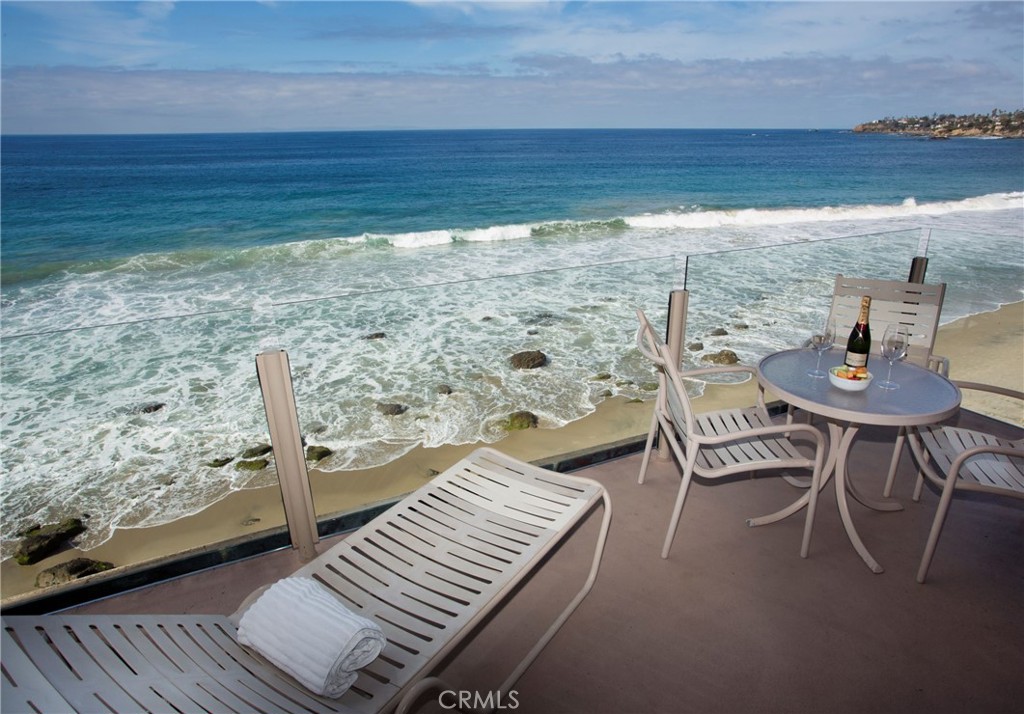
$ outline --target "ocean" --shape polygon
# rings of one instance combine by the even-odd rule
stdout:
[[[799,341],[826,304],[835,271],[904,279],[913,251],[931,237],[929,279],[949,282],[943,322],[1024,298],[1024,141],[860,135],[845,131],[711,130],[525,130],[110,136],[2,136],[0,287],[4,555],[10,554],[10,535],[29,524],[81,512],[92,514],[84,547],[100,544],[117,527],[154,525],[198,511],[233,490],[273,484],[273,473],[210,468],[205,463],[267,439],[253,359],[258,350],[279,346],[289,350],[303,430],[309,439],[336,452],[319,467],[339,473],[392,461],[416,446],[498,440],[507,413],[527,408],[549,429],[586,416],[608,395],[639,396],[652,375],[633,350],[634,307],[662,317],[668,290],[686,284],[700,335],[717,320],[755,327],[728,340],[743,361]],[[509,353],[542,348],[552,361],[547,369],[521,373],[507,367]],[[380,403],[400,403],[408,409],[398,417],[381,414]]]

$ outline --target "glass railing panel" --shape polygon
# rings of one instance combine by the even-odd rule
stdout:
[[[913,257],[924,254],[928,259],[925,281],[948,283],[935,354],[950,358],[950,376],[1024,391],[1024,340],[1021,335],[1024,288],[1024,234],[944,229],[913,230],[688,256],[685,284],[690,293],[684,364],[700,365],[703,358],[726,348],[735,352],[741,364],[753,364],[772,351],[803,344],[816,320],[828,312],[835,273],[903,281],[908,279]],[[1014,423],[1024,423],[1020,402],[996,397],[981,397],[968,392],[964,397],[964,406]],[[707,384],[693,384],[695,395],[708,388]]]
[[[975,228],[968,230],[934,229],[930,231],[926,282],[947,284],[940,329],[934,352],[950,359],[950,376],[954,379],[992,384],[1024,392],[1024,309],[1024,233],[982,232]],[[1024,425],[1024,410],[1020,401],[964,390],[964,406],[1003,420]]]
[[[682,279],[681,264],[669,257],[278,304],[262,299],[243,309],[37,334],[19,332],[14,318],[4,324],[2,385],[3,533],[3,598],[33,591],[37,571],[78,554],[65,552],[28,568],[10,560],[23,528],[84,515],[88,530],[74,542],[86,557],[126,567],[280,529],[285,520],[270,445],[254,355],[278,346],[288,351],[300,424],[308,446],[330,448],[331,455],[310,462],[315,506],[321,516],[348,512],[405,494],[478,443],[490,443],[525,459],[541,460],[645,433],[651,405],[631,400],[651,396],[652,370],[634,350],[635,307],[642,307],[663,325],[668,291]],[[544,351],[548,364],[541,369],[519,370],[508,361],[514,353],[533,349]],[[510,430],[509,415],[521,411],[534,413],[538,428]]]
[[[988,233],[942,229],[929,229],[928,240],[926,283],[945,282],[947,287],[941,322],[945,324],[970,315],[993,311],[1004,305],[1024,300],[1024,229],[1018,234]]]
[[[267,428],[254,367],[259,335],[249,309],[199,316],[143,321],[35,335],[7,333],[3,339],[2,414],[4,596],[33,587],[38,566],[28,569],[9,560],[18,544],[16,534],[33,525],[56,523],[68,518],[82,518],[87,530],[74,541],[85,557],[122,566],[171,555],[284,523],[280,498],[269,500],[260,514],[237,514],[237,523],[209,513],[201,518],[193,515],[235,491],[264,487],[276,483],[274,471],[263,463],[264,454],[246,456],[246,451],[267,443]],[[67,553],[44,560],[43,566],[69,559]],[[175,527],[154,528],[175,522]]]
[[[909,230],[688,256],[685,285],[689,293],[689,303],[683,365],[698,365],[722,350],[732,350],[742,364],[752,365],[771,352],[805,343],[814,325],[829,312],[836,274],[873,277],[879,279],[906,280],[921,237],[920,230]]]

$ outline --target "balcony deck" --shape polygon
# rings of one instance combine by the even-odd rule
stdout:
[[[1024,700],[1024,503],[992,498],[957,496],[925,586],[913,580],[938,498],[927,488],[920,503],[912,503],[913,473],[908,455],[903,460],[894,495],[907,509],[896,513],[877,513],[854,504],[853,517],[866,544],[887,572],[872,575],[854,551],[842,528],[831,487],[823,492],[808,560],[798,557],[803,515],[764,528],[748,529],[743,519],[778,509],[796,496],[796,490],[774,476],[694,484],[669,560],[658,556],[680,477],[673,462],[655,460],[645,486],[635,483],[641,456],[633,455],[587,468],[580,473],[603,482],[611,494],[615,512],[607,552],[594,590],[515,688],[516,698],[499,704],[522,713],[849,712],[1018,712]],[[451,664],[446,674],[455,688],[487,695],[558,611],[586,573],[597,519],[592,518]],[[280,551],[79,607],[82,612],[185,612],[230,613],[251,590],[286,575],[301,565],[294,551]],[[853,477],[867,493],[880,494],[891,449],[892,430],[864,429],[853,451]],[[993,430],[1009,428],[964,411],[959,420]],[[422,711],[445,711],[435,702],[425,702]]]

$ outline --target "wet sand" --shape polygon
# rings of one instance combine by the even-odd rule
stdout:
[[[151,562],[205,548],[210,544],[250,537],[262,531],[285,525],[278,486],[235,492],[197,514],[152,528],[118,530],[107,542],[89,551],[66,550],[34,566],[18,566],[11,558],[0,564],[0,586],[4,600],[34,590],[35,574],[48,567],[78,556],[119,564]],[[970,316],[941,328],[934,352],[951,360],[950,378],[997,384],[1024,392],[1024,302],[1018,302],[989,313]],[[368,504],[383,502],[410,491],[478,446],[477,444],[416,449],[392,463],[371,469],[332,473],[310,471],[315,506],[320,514],[346,513]],[[639,403],[615,397],[602,402],[591,415],[559,429],[532,429],[512,433],[492,446],[524,460],[533,461],[575,453],[593,445],[608,444],[645,435],[651,418],[652,400]],[[703,396],[693,403],[699,412],[754,403],[757,383],[750,381],[737,385],[708,385]],[[1024,415],[1019,402],[964,393],[964,406],[1024,426]]]

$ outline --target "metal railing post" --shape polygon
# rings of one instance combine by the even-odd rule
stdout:
[[[683,289],[670,291],[666,337],[666,342],[673,357],[676,361],[677,367],[680,362],[681,358],[685,333],[688,304],[688,291]]]
[[[928,261],[927,254],[928,245],[930,240],[930,229],[922,229],[917,252],[917,256],[913,258],[909,275],[907,282],[913,283],[924,284]]]
[[[293,548],[299,549],[300,557],[307,561],[316,557],[315,544],[318,540],[316,517],[302,444],[287,353],[279,348],[257,353],[256,364],[266,415],[290,538]]]
[[[680,366],[685,335],[688,305],[688,292],[685,288],[670,291],[666,332],[666,343],[676,365]],[[669,458],[670,454],[668,442],[659,433],[658,444],[658,458]],[[659,392],[659,403],[658,408],[664,409],[666,396]]]

